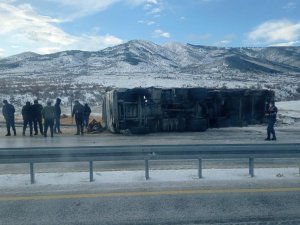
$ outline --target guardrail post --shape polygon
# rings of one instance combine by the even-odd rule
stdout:
[[[145,160],[145,176],[146,180],[149,180],[149,160]]]
[[[251,175],[251,177],[254,177],[254,158],[249,158],[249,175]]]
[[[30,176],[31,184],[34,184],[35,182],[34,166],[34,163],[30,163]]]
[[[202,159],[198,159],[198,177],[199,179],[203,178],[202,173]]]
[[[89,176],[90,178],[90,182],[94,181],[93,180],[93,161],[90,161],[89,164],[89,174],[90,172]]]

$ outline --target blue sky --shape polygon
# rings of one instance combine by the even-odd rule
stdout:
[[[0,58],[26,51],[31,51],[43,54],[72,49],[95,51],[136,39],[147,40],[159,44],[170,42],[193,43],[191,44],[231,47],[249,46],[253,47],[268,46],[300,46],[300,0],[0,0]]]

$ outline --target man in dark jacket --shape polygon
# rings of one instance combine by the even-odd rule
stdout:
[[[89,124],[89,117],[91,113],[91,109],[87,103],[85,103],[84,108],[84,126],[87,128]]]
[[[43,132],[42,117],[42,111],[43,107],[40,103],[39,105],[37,98],[35,101],[34,99],[34,104],[32,106],[33,115],[34,131],[35,131],[34,135],[37,135],[38,133],[38,125],[39,127],[40,132],[43,136]]]
[[[61,111],[60,102],[61,104],[61,100],[62,99],[58,98],[56,99],[56,103],[54,107],[55,107],[55,121],[54,132],[56,133],[60,133],[60,134],[62,133],[60,129],[60,123]]]
[[[31,102],[26,102],[26,103],[25,107],[24,105],[22,109],[23,123],[23,136],[25,136],[26,129],[28,124],[29,124],[30,132],[30,136],[34,136],[32,135],[33,131],[33,125],[32,127],[33,118],[33,112],[32,107],[30,103]]]
[[[79,135],[79,134],[83,135],[84,119],[84,106],[82,104],[81,105],[77,99],[75,102],[75,104],[72,111],[72,116],[73,118],[75,114],[75,118],[77,129],[77,133],[74,135]]]
[[[272,102],[270,102],[265,114],[267,118],[268,122],[267,133],[267,138],[264,140],[268,141],[271,140],[276,140],[275,130],[274,129],[274,125],[276,121],[277,112],[278,112],[277,108],[274,104],[274,102],[270,101]],[[272,139],[270,139],[271,133],[272,135]]]
[[[14,136],[16,136],[15,119],[14,112],[15,114],[15,109],[13,105],[8,103],[8,101],[7,100],[3,100],[3,105],[4,103],[2,110],[3,115],[6,121],[7,133],[5,136],[11,136],[10,129],[11,126],[13,131],[14,132]]]
[[[51,106],[51,101],[48,101],[47,104],[48,105],[44,107],[42,111],[42,115],[44,119],[44,137],[48,137],[47,136],[48,127],[50,126],[50,129],[51,137],[53,137],[53,132],[54,120],[56,115],[55,108],[54,106]]]

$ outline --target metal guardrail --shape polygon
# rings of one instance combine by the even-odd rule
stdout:
[[[67,147],[46,147],[24,148],[0,148],[0,164],[30,163],[30,173],[31,183],[35,183],[34,168],[34,163],[64,162],[77,162],[81,161],[89,162],[89,167],[90,181],[93,181],[93,161],[111,161],[134,160],[141,160],[145,161],[145,179],[149,180],[149,160],[176,160],[193,159],[198,160],[198,177],[202,179],[202,159],[224,159],[249,158],[249,173],[253,178],[254,174],[254,158],[300,158],[300,144],[281,144],[273,143],[271,144],[221,144],[207,145],[203,144],[193,145],[144,145],[122,146],[89,146]]]

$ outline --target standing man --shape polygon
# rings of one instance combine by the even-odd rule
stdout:
[[[274,128],[274,125],[276,121],[277,112],[278,112],[277,108],[272,100],[271,102],[270,102],[265,114],[267,118],[268,122],[267,133],[267,138],[265,140],[267,141],[274,140],[275,142],[276,138],[275,132]],[[272,139],[270,139],[271,133],[272,135]]]
[[[3,105],[4,103],[2,110],[3,115],[6,121],[7,133],[5,136],[11,136],[10,129],[11,126],[13,131],[14,132],[14,136],[16,136],[15,121],[15,115],[14,117],[15,110],[14,106],[11,104],[9,104],[7,100],[3,100]]]
[[[82,104],[81,105],[77,99],[75,102],[75,104],[72,111],[72,116],[73,118],[75,114],[75,118],[77,129],[77,133],[74,135],[79,135],[79,134],[83,135],[84,119],[84,106]]]
[[[51,101],[48,101],[47,104],[48,105],[44,107],[42,111],[42,115],[44,119],[44,137],[48,137],[47,136],[48,127],[50,126],[50,129],[51,137],[53,137],[53,132],[54,120],[56,115],[55,111],[55,107],[53,106],[51,106]]]
[[[32,132],[33,134],[33,129],[32,125],[33,119],[33,114],[32,107],[29,101],[27,101],[25,107],[24,105],[22,109],[23,123],[23,136],[25,136],[26,128],[27,130],[27,126],[29,123],[30,133],[31,138],[33,136]]]
[[[54,132],[57,133],[61,134],[62,133],[60,129],[60,123],[61,111],[60,102],[61,104],[61,99],[59,98],[56,99],[55,110],[55,121]]]
[[[39,105],[37,98],[35,101],[34,99],[34,104],[32,106],[33,115],[34,131],[35,131],[34,135],[37,135],[38,133],[38,125],[39,127],[40,132],[43,136],[43,132],[42,117],[42,111],[43,107],[40,103]]]
[[[84,108],[84,126],[87,128],[89,124],[89,117],[91,113],[91,109],[87,103],[85,103]]]

